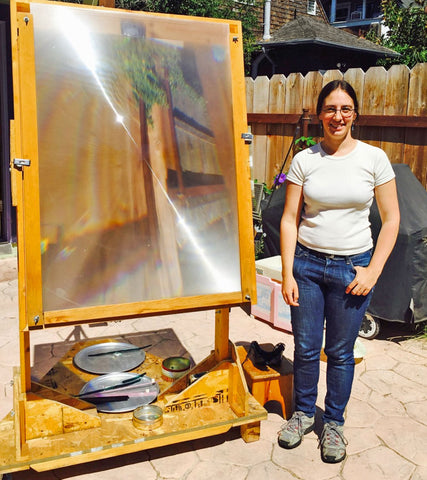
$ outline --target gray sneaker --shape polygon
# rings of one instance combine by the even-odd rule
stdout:
[[[315,425],[314,417],[309,417],[300,411],[296,411],[291,418],[281,429],[278,433],[278,442],[281,447],[288,449],[294,448],[300,445],[304,435],[310,432],[314,429],[314,423]]]
[[[346,446],[348,443],[343,434],[343,427],[333,422],[324,423],[324,427],[319,442],[319,446],[321,449],[321,457],[324,462],[329,463],[340,463],[346,456]]]

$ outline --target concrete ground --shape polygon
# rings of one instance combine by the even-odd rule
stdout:
[[[306,436],[301,446],[294,450],[284,450],[277,445],[277,433],[284,421],[273,404],[269,409],[268,420],[262,422],[261,439],[253,443],[244,443],[238,429],[233,429],[226,434],[41,473],[30,470],[4,475],[4,480],[52,480],[56,479],[107,480],[141,479],[148,480],[206,480],[219,478],[237,480],[427,480],[427,340],[414,338],[407,326],[385,322],[379,336],[373,340],[360,340],[367,351],[363,361],[357,364],[352,396],[348,406],[345,433],[348,440],[347,457],[342,463],[334,465],[322,463],[318,447],[320,420],[315,431]],[[214,335],[214,312],[210,311],[114,322],[97,326],[67,327],[36,331],[31,335],[33,376],[40,378],[58,359],[54,349],[77,338],[113,336],[165,329],[171,329],[179,342],[181,348],[189,352],[195,362],[202,360],[213,349]],[[0,419],[12,410],[12,369],[19,364],[18,336],[17,276],[16,256],[5,255],[0,261]],[[280,341],[286,344],[285,356],[292,359],[293,351],[293,338],[291,334],[274,329],[269,325],[247,315],[239,308],[232,308],[230,323],[230,339],[237,343],[255,341],[274,344]],[[318,405],[319,421],[325,392],[325,363],[321,362],[321,376]]]

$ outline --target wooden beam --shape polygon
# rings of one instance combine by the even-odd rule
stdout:
[[[361,126],[375,126],[390,127],[413,128],[427,128],[427,116],[384,115],[360,115],[360,116],[356,123]],[[300,121],[301,115],[295,114],[265,113],[248,113],[248,123],[253,124],[296,124]],[[318,124],[319,121],[316,115],[312,114],[310,116],[310,124]]]

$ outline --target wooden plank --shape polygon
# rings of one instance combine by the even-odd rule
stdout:
[[[301,114],[294,114],[264,113],[248,113],[248,122],[255,124],[268,124],[266,123],[273,124],[296,124],[300,121]]]
[[[233,292],[226,294],[217,294],[186,297],[179,297],[168,299],[123,304],[88,307],[75,309],[50,311],[44,314],[45,325],[48,326],[94,322],[116,319],[135,318],[147,316],[167,314],[173,311],[176,313],[194,310],[194,306],[197,305],[199,310],[203,310],[212,309],[218,307],[226,307],[240,305],[243,301],[241,292]]]
[[[300,73],[291,73],[287,78],[285,96],[285,114],[294,114],[298,115],[298,122],[302,114],[303,106],[304,78]],[[293,144],[294,138],[297,138],[301,135],[299,131],[298,125],[294,126],[286,126],[285,131],[284,147],[285,155],[284,161],[285,163],[283,172],[287,173],[293,157]],[[289,151],[289,155],[286,157]]]
[[[229,343],[229,309],[219,309],[215,311],[215,354],[217,362],[221,361],[227,358],[230,358]]]
[[[389,115],[405,115],[407,111],[407,106],[409,86],[409,68],[405,65],[393,65],[387,72],[387,79],[385,100],[384,109],[384,118],[387,119]],[[387,154],[391,162],[400,163],[403,161],[405,136],[405,130],[401,128],[385,128],[382,132],[382,138],[381,147]],[[402,121],[405,122],[405,116]]]
[[[242,302],[256,301],[255,265],[253,260],[255,257],[253,235],[251,180],[251,175],[249,159],[249,148],[241,135],[248,132],[245,90],[243,55],[243,37],[240,23],[230,28],[229,45],[232,70],[231,74],[232,80],[231,86],[232,90],[234,145],[236,159],[235,182],[236,200],[238,213],[239,243],[241,278]],[[223,171],[225,172],[229,169],[225,167]],[[219,138],[218,143],[222,143]]]
[[[427,137],[425,129],[407,129],[405,137],[404,163],[408,164],[415,175],[425,188],[427,188],[427,152],[426,139]],[[427,63],[418,64],[410,71],[410,83],[408,97],[408,107],[407,114],[412,115],[427,116],[427,104],[426,100],[427,80]]]
[[[274,177],[279,173],[283,160],[283,146],[284,126],[280,124],[269,124],[267,127],[267,161],[266,165],[267,185],[270,189],[274,183]],[[285,108],[285,97],[286,79],[284,75],[275,75],[270,79],[269,94],[269,113],[272,113],[276,115],[283,115]]]
[[[249,410],[249,398],[250,396],[244,373],[242,368],[239,356],[236,351],[236,347],[233,343],[231,346],[231,355],[234,362],[230,365],[229,374],[229,402],[231,407],[236,414],[236,415],[241,416],[245,415]]]
[[[17,106],[20,111],[19,121],[16,125],[20,130],[19,138],[21,143],[21,158],[29,159],[32,164],[28,167],[23,167],[22,177],[22,205],[23,237],[19,241],[25,241],[24,268],[26,281],[25,286],[25,297],[26,303],[24,312],[27,325],[32,326],[43,321],[42,306],[41,275],[39,190],[38,166],[37,119],[33,27],[33,18],[31,14],[25,13],[17,13],[17,26],[19,33],[17,39],[18,49],[19,77],[14,85],[18,87],[19,101]]]
[[[361,115],[359,121],[360,125],[366,126],[387,127],[392,129],[403,128],[408,129],[427,128],[427,117],[399,115]],[[403,97],[400,103],[393,104],[393,110],[405,109],[407,100]],[[403,84],[402,92],[408,91],[404,84]],[[394,98],[399,99],[398,95]]]
[[[250,77],[245,77],[245,81],[246,101],[246,105],[248,114],[253,113],[253,106],[254,86],[254,80]]]
[[[387,71],[382,67],[372,67],[366,72],[365,77],[363,96],[363,104],[366,110],[368,105],[370,114],[384,115],[385,87],[387,79]],[[369,129],[365,127],[360,127],[360,139],[363,141],[367,141],[372,145],[380,147],[381,145],[382,131],[377,127],[370,127]]]
[[[310,116],[316,116],[316,112],[317,100],[320,92],[323,86],[323,77],[320,72],[316,71],[308,72],[304,79],[303,100],[302,108],[308,109]]]
[[[25,249],[24,236],[24,208],[23,203],[24,193],[22,173],[12,168],[12,187],[14,187],[14,195],[13,199],[16,205],[17,227],[18,251],[18,292],[19,314],[19,329],[20,365],[21,365],[20,374],[21,384],[24,389],[29,389],[31,384],[31,380],[29,346],[29,333],[25,331],[27,327],[26,275]],[[12,158],[24,158],[22,137],[23,133],[22,120],[23,113],[22,109],[20,91],[21,62],[20,61],[18,41],[18,19],[15,13],[17,8],[15,3],[11,1],[11,43],[13,82],[14,105],[14,119],[11,130],[11,152]],[[17,448],[21,450],[21,437],[19,433],[17,443]],[[20,411],[21,405],[19,401],[15,406],[16,411]],[[19,424],[19,432],[24,432],[24,426]],[[16,415],[17,420],[22,417]],[[26,4],[26,8],[30,7]]]
[[[364,80],[365,74],[362,69],[358,68],[354,68],[346,71],[344,75],[344,80],[346,80],[355,90],[359,105],[359,116],[362,112],[366,113],[370,111],[364,112],[363,100],[364,86]],[[353,138],[360,138],[360,123],[361,117],[354,123]]]
[[[427,128],[427,116],[387,115],[371,115],[360,115],[358,122],[361,126],[377,126],[395,128]],[[262,123],[269,124],[273,123],[282,124],[297,124],[301,116],[297,114],[285,114],[253,113],[248,115],[248,122],[253,123]],[[311,114],[311,124],[318,124],[318,119]]]
[[[267,177],[265,161],[267,153],[267,126],[262,124],[252,125],[252,132],[254,136],[253,147],[254,164],[253,165],[253,179],[258,181],[260,183],[267,182]],[[268,112],[269,79],[265,76],[256,77],[254,84],[253,109],[253,113],[259,113]]]
[[[329,70],[324,73],[323,76],[322,88],[327,84],[330,82],[334,80],[342,80],[344,76],[342,72],[340,70],[336,69],[334,70]]]

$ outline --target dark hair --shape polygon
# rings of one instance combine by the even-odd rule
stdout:
[[[340,89],[347,93],[352,99],[354,104],[354,109],[356,113],[356,120],[359,116],[357,95],[356,94],[352,86],[347,82],[343,80],[333,80],[324,86],[319,95],[316,109],[317,115],[320,115],[323,105],[325,99],[329,94],[338,89]]]

